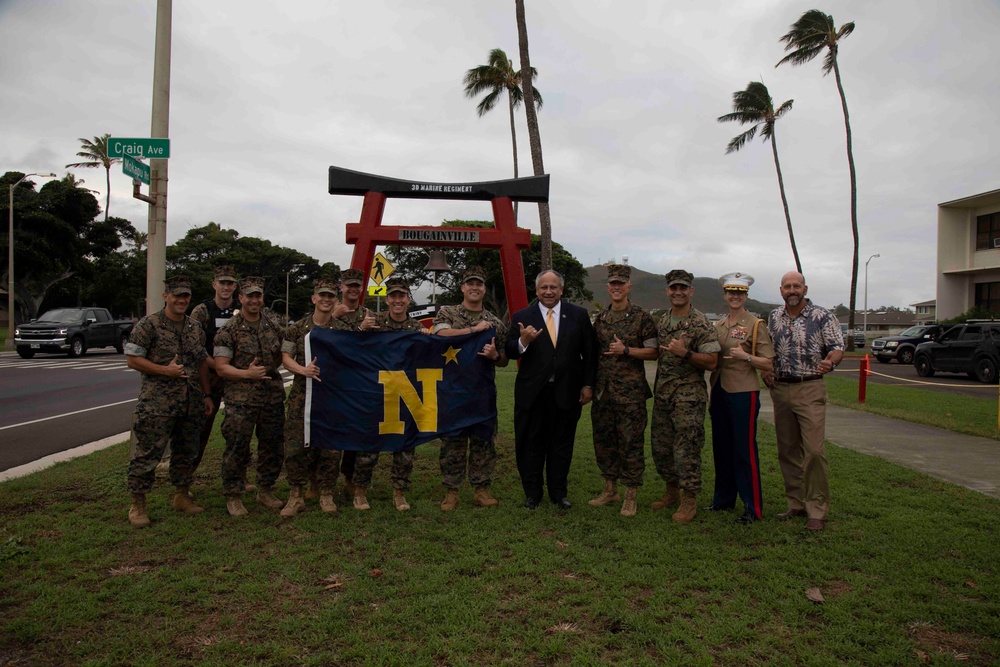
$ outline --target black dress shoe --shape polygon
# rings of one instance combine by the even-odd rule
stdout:
[[[539,500],[531,498],[526,498],[523,505],[524,509],[535,510],[539,504]]]
[[[572,507],[572,503],[566,496],[561,498],[552,500],[553,503],[563,510],[567,510]]]
[[[735,505],[717,505],[713,503],[704,509],[711,512],[728,511],[735,509]]]
[[[741,525],[750,525],[754,523],[758,520],[753,514],[745,513],[735,519],[734,523]]]

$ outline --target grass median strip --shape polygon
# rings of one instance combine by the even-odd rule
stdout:
[[[750,527],[733,525],[736,513],[700,513],[690,526],[675,525],[669,511],[653,512],[648,506],[663,490],[650,460],[636,517],[620,517],[617,506],[594,508],[585,503],[603,486],[593,458],[588,410],[581,421],[570,486],[574,508],[563,513],[546,501],[534,512],[522,509],[511,436],[513,371],[498,373],[501,435],[493,492],[502,502],[496,509],[473,508],[471,489],[463,488],[458,510],[443,514],[435,444],[417,449],[410,512],[395,512],[388,480],[389,456],[382,456],[369,494],[372,510],[359,513],[343,503],[336,515],[324,515],[313,502],[291,522],[250,501],[250,516],[238,521],[228,517],[217,474],[222,444],[216,433],[193,490],[206,513],[184,517],[171,511],[165,480],[149,495],[153,528],[137,531],[127,525],[126,446],[118,446],[0,486],[0,662],[16,664],[170,665],[175,664],[430,665],[897,664],[990,664],[1000,659],[1000,583],[996,558],[998,501],[865,455],[829,447],[833,512],[826,532],[808,535],[800,522],[779,523],[770,518],[785,507],[772,427],[761,424],[761,465],[767,519]],[[704,451],[705,485],[698,506],[709,505],[713,475],[710,446]],[[805,591],[817,587],[825,602],[812,602]]]

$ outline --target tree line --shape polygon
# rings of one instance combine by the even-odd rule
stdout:
[[[39,190],[29,178],[14,188],[15,312],[16,322],[26,322],[48,309],[63,306],[103,306],[119,317],[137,317],[145,314],[146,234],[138,231],[128,219],[111,216],[100,217],[101,207],[91,191],[69,173],[62,179],[46,182]],[[284,314],[286,276],[289,284],[289,314],[300,315],[309,309],[313,278],[340,276],[340,266],[331,262],[322,264],[310,255],[212,223],[188,230],[184,237],[167,247],[167,274],[186,274],[194,280],[194,303],[212,297],[213,266],[232,263],[240,275],[261,275],[266,278],[266,306]],[[10,186],[25,175],[19,172],[8,172],[0,178],[0,186]],[[0,213],[5,219],[10,213],[5,198]],[[5,225],[1,244],[8,245],[7,229]],[[9,267],[4,266],[3,281],[6,285]]]

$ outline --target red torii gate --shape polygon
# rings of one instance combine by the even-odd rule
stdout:
[[[548,202],[549,175],[475,183],[434,183],[396,179],[330,166],[329,171],[329,194],[364,196],[360,222],[346,224],[346,242],[355,246],[350,268],[361,270],[365,277],[365,292],[377,245],[464,247],[499,248],[508,306],[511,313],[527,307],[528,301],[520,250],[530,247],[530,231],[515,226],[512,202]],[[465,200],[491,201],[495,225],[493,229],[423,226],[405,227],[381,225],[386,198]]]

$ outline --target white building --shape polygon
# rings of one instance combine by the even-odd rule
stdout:
[[[938,205],[937,316],[940,320],[953,318],[976,306],[1000,314],[1000,190],[995,190]]]
[[[936,322],[936,300],[929,300],[911,304],[910,305],[915,311],[915,324],[931,324]]]

